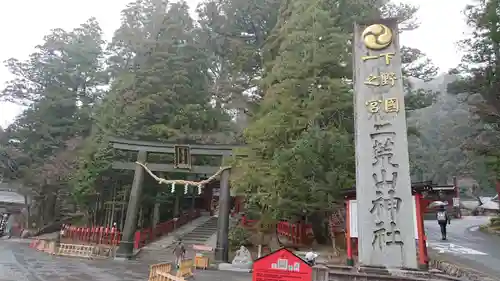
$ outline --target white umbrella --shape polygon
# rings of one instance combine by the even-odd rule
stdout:
[[[448,205],[448,202],[439,201],[435,201],[431,203],[430,203],[428,207],[433,208],[435,207],[446,206]]]

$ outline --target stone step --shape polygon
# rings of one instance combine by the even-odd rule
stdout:
[[[211,231],[194,231],[187,234],[185,235],[194,234],[210,235],[213,233],[218,231],[217,230],[213,230]]]
[[[197,227],[198,228],[217,228],[217,225],[211,225],[213,224],[208,225],[204,224]]]
[[[217,225],[206,225],[204,224],[197,227],[198,228],[217,228]]]
[[[210,236],[217,231],[212,231],[210,232],[192,232],[183,236],[184,237],[191,235],[200,236],[200,235],[205,236]]]
[[[205,231],[198,231],[194,230],[196,231],[191,232],[185,235],[196,234],[207,235],[211,235],[212,233],[217,232],[217,230]]]
[[[194,234],[190,234],[188,235],[187,235],[183,237],[182,236],[182,240],[187,240],[191,238],[201,239],[202,238],[208,238],[212,235],[206,235]]]
[[[205,222],[205,223],[198,226],[199,227],[205,226],[212,227],[216,227],[217,225],[218,224],[209,223]]]
[[[183,243],[187,243],[187,241],[205,241],[209,239],[211,237],[187,237],[182,239]]]
[[[217,218],[210,218],[205,222],[195,228],[190,232],[185,234],[181,237],[184,244],[188,249],[192,248],[192,245],[201,244],[205,244],[213,235],[213,234],[217,232]],[[174,243],[167,248],[172,249],[176,246]]]
[[[217,231],[217,229],[202,229],[196,230],[196,229],[191,232],[192,233],[212,233]]]
[[[189,233],[212,233],[217,231],[217,229],[195,229],[191,232]]]
[[[210,233],[215,232],[218,230],[216,229],[200,229],[196,230],[196,229],[191,232],[189,233]]]
[[[217,228],[213,228],[209,227],[211,228],[205,227],[200,227],[193,229],[192,233],[193,232],[212,232],[217,230]]]
[[[213,233],[217,231],[217,229],[209,230],[203,229],[205,230],[195,230],[192,232],[191,233],[207,234],[209,234]]]
[[[195,241],[204,240],[204,241],[208,239],[209,237],[190,236],[188,237],[183,238],[182,242],[185,243],[188,241]]]
[[[208,237],[212,235],[217,231],[212,231],[214,232],[208,232],[204,233],[198,232],[194,232],[187,234],[180,238],[182,238],[183,239],[187,237]]]
[[[182,242],[186,245],[201,244],[205,243],[208,240],[206,239],[198,239],[200,240],[193,239],[189,239],[191,240],[184,241]]]

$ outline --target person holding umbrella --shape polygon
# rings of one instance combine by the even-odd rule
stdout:
[[[437,218],[438,223],[440,226],[442,236],[442,240],[447,240],[447,225],[451,223],[450,217],[449,216],[446,210],[444,205],[440,205],[436,216]]]

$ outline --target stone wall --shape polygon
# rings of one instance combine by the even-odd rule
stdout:
[[[484,273],[449,262],[441,260],[432,260],[430,264],[431,269],[427,272],[408,270],[400,270],[374,269],[369,270],[346,266],[331,266],[319,265],[314,267],[313,274],[313,281],[329,281],[331,280],[342,281],[406,281],[439,280],[466,281],[500,281],[500,279],[484,274]]]
[[[434,259],[430,263],[430,267],[439,270],[445,274],[454,277],[469,281],[499,281],[500,279],[490,276],[478,271],[456,264],[447,261]]]
[[[474,279],[468,279],[470,280],[455,277],[447,276],[436,270],[432,270],[428,272],[417,271],[413,270],[391,270],[379,268],[360,268],[345,266],[315,266],[313,272],[313,281],[329,281],[333,280],[338,281],[421,281],[425,280],[442,281],[448,280],[451,281],[471,281]]]

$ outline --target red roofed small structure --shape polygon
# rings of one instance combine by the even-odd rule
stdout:
[[[285,248],[283,248],[262,257],[254,261],[253,266],[253,276],[252,281],[312,281],[312,267],[299,257],[292,252]]]

